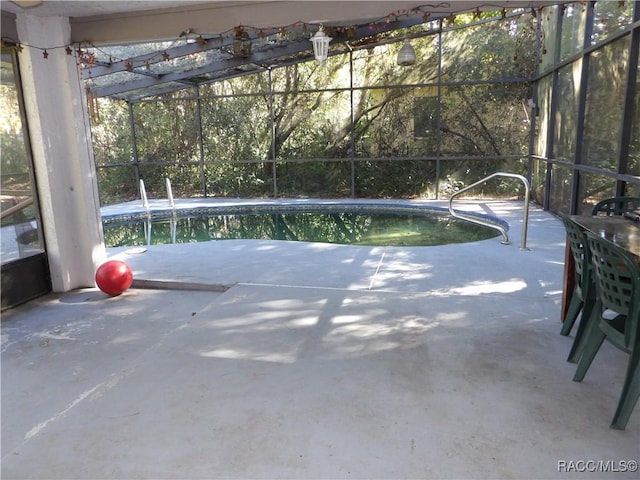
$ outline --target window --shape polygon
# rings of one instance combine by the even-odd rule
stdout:
[[[42,253],[44,249],[41,231],[38,227],[37,211],[34,194],[30,156],[20,108],[20,93],[16,72],[16,67],[11,50],[3,48],[1,63],[2,84],[0,88],[1,148],[1,179],[0,186],[1,224],[2,240],[1,245],[2,263]]]
[[[0,139],[1,145],[0,164],[0,178],[1,254],[1,309],[9,308],[49,292],[52,288],[39,215],[28,136],[22,108],[22,99],[16,57],[12,47],[2,48],[0,67],[2,82],[0,86]]]

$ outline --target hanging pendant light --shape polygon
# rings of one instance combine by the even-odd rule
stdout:
[[[314,55],[316,60],[321,64],[327,59],[328,55],[328,46],[332,39],[332,37],[327,36],[324,32],[323,26],[321,24],[317,33],[310,39],[313,45]]]
[[[397,57],[397,64],[403,66],[410,66],[415,64],[416,60],[416,56],[415,51],[411,44],[406,39],[404,43],[399,51]]]

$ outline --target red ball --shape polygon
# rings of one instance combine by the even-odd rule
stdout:
[[[133,274],[131,269],[125,262],[118,260],[111,260],[102,264],[97,270],[95,276],[96,283],[99,289],[108,295],[115,296],[119,295],[128,289],[131,285],[133,281]]]

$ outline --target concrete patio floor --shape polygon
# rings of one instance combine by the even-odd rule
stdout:
[[[253,479],[602,478],[640,478],[632,462],[640,460],[640,408],[636,409],[625,432],[608,428],[619,397],[628,357],[605,342],[583,383],[572,382],[575,365],[565,362],[574,336],[559,336],[565,236],[561,221],[531,205],[527,250],[521,250],[522,202],[472,202],[464,207],[508,220],[513,245],[501,245],[498,238],[475,243],[421,248],[352,246],[274,241],[241,240],[147,247],[143,254],[127,248],[110,249],[109,254],[131,264],[136,280],[178,281],[165,290],[133,288],[112,299],[95,288],[50,295],[2,314],[2,478],[73,479],[182,479],[213,478]],[[181,290],[184,283],[208,284],[212,291]]]

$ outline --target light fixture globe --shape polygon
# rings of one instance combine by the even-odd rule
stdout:
[[[397,60],[397,64],[403,66],[410,66],[415,64],[416,60],[416,56],[415,51],[411,44],[406,40],[398,53]]]
[[[333,38],[326,35],[324,31],[323,26],[321,25],[315,35],[310,39],[313,45],[314,55],[316,60],[321,64],[327,59],[328,55],[329,44]]]

